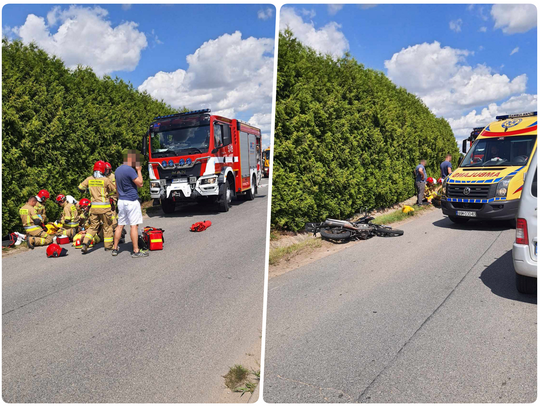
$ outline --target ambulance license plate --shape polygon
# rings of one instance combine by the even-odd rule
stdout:
[[[458,211],[460,210],[456,211],[456,215],[458,216],[471,217],[476,217],[476,212],[472,211]]]

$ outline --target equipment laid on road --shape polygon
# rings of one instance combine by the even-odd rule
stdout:
[[[414,208],[410,206],[405,205],[402,209],[402,212],[405,213],[414,214]]]
[[[167,214],[174,212],[177,203],[198,200],[206,200],[218,204],[220,211],[228,212],[233,196],[242,196],[249,200],[253,200],[256,194],[261,173],[261,133],[259,129],[235,119],[230,119],[216,115],[211,115],[209,109],[175,114],[155,118],[143,140],[143,152],[149,159],[150,196],[161,204],[163,212]]]
[[[193,232],[200,232],[205,230],[212,225],[211,221],[203,221],[201,222],[197,222],[192,225],[191,224],[190,230]]]
[[[467,153],[466,148],[466,141],[463,145],[463,151],[466,155],[457,169],[444,179],[441,200],[442,211],[455,223],[464,223],[471,219],[508,220],[515,220],[524,183],[524,175],[529,171],[530,159],[536,150],[537,140],[537,111],[523,114],[496,116],[497,120],[481,130],[478,135],[474,137],[474,142]]]
[[[145,243],[147,248],[151,251],[158,250],[163,250],[164,239],[163,235],[165,231],[162,229],[146,226],[142,233],[142,237]]]
[[[58,236],[56,240],[56,243],[60,245],[67,244],[71,243],[70,242],[70,238],[68,236],[62,235],[64,236]]]
[[[377,225],[370,222],[375,218],[368,215],[366,215],[356,221],[329,219],[321,223],[307,223],[305,227],[306,232],[311,232],[315,235],[319,231],[322,238],[327,240],[334,241],[365,240],[375,236],[388,237],[395,237],[403,235],[404,231],[398,229],[394,229],[385,225]]]
[[[47,247],[46,252],[48,258],[55,258],[65,256],[67,256],[67,249],[61,247],[57,244],[53,243]]]
[[[22,234],[18,232],[12,232],[2,238],[2,247],[4,248],[8,247],[12,247],[20,245],[22,242],[26,240],[26,235]]]

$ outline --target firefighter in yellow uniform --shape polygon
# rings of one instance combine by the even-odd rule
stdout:
[[[429,202],[427,203],[432,203],[432,200],[437,197],[440,186],[437,185],[437,181],[433,179],[435,178],[430,177],[427,180],[425,189],[424,193],[425,199]]]
[[[109,194],[114,193],[115,189],[113,185],[109,179],[105,177],[105,162],[99,161],[94,164],[93,175],[85,179],[78,187],[79,190],[84,191],[88,190],[91,196],[91,207],[89,213],[89,219],[90,225],[85,235],[82,245],[82,253],[86,254],[89,246],[92,241],[94,236],[97,235],[101,225],[103,233],[105,250],[111,250],[113,245],[112,213],[109,198]]]
[[[32,196],[25,205],[23,205],[19,211],[24,228],[27,235],[27,244],[30,249],[34,249],[34,246],[42,246],[51,244],[54,240],[54,237],[43,230],[43,222],[36,212],[35,207],[38,202],[36,196]]]
[[[77,208],[73,203],[67,202],[65,195],[61,194],[57,196],[55,201],[62,209],[62,215],[59,223],[63,226],[55,233],[59,236],[64,235],[69,237],[71,241],[76,234],[79,224],[79,216]]]
[[[91,207],[91,203],[89,199],[83,197],[76,205],[78,211],[79,223],[79,230],[77,234],[73,237],[73,246],[78,249],[81,249],[87,229],[89,229],[90,225],[89,216],[89,211]],[[99,232],[98,235],[93,235],[92,240],[88,246],[90,249],[95,244],[99,243],[102,239],[102,232]]]
[[[45,205],[45,201],[50,198],[50,195],[48,191],[43,189],[44,190],[40,190],[36,196],[37,202],[35,209],[36,214],[38,215],[44,225],[47,224],[47,219]]]
[[[116,186],[116,182],[114,172],[113,173],[111,163],[105,162],[105,168],[106,172],[105,175],[112,183],[115,189],[115,193],[110,195],[110,201],[112,208],[112,215],[113,213],[112,223],[113,231],[115,230],[118,223],[117,199]]]

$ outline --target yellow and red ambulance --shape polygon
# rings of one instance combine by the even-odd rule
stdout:
[[[496,116],[497,121],[491,123],[481,131],[456,170],[443,181],[443,194],[441,204],[443,213],[456,223],[464,223],[471,219],[508,220],[514,220],[517,212],[525,175],[529,168],[530,160],[536,150],[537,140],[537,112],[510,115]]]

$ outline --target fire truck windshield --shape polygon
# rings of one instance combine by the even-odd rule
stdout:
[[[183,155],[187,154],[204,153],[208,151],[210,139],[210,125],[197,126],[171,129],[164,131],[155,131],[151,133],[151,152],[153,157],[162,157]]]
[[[477,139],[461,163],[460,167],[476,167],[509,166],[523,166],[527,164],[536,141],[536,135],[530,135],[526,136],[518,136],[494,138]]]

